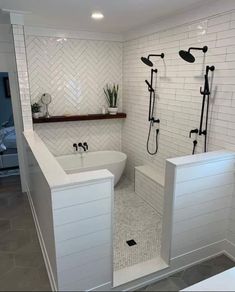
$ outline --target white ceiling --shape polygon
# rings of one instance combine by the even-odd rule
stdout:
[[[97,32],[122,33],[139,28],[139,27],[148,25],[163,19],[185,11],[190,10],[199,6],[205,4],[206,0],[0,0],[0,9],[6,9],[29,12],[31,13],[25,15],[25,25],[55,28]],[[104,15],[104,19],[100,21],[91,20],[90,16],[93,11],[101,11]]]

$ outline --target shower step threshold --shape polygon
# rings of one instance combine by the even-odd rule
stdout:
[[[116,287],[132,281],[156,272],[160,271],[169,267],[169,266],[161,257],[157,257],[150,260],[139,263],[113,272],[113,287]]]

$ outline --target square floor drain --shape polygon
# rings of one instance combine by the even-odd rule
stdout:
[[[130,246],[132,246],[138,244],[134,241],[136,240],[131,239],[133,240],[129,240],[125,242]]]

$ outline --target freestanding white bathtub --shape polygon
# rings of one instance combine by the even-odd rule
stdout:
[[[78,153],[75,154],[56,157],[57,160],[64,170],[68,174],[80,172],[90,171],[102,169],[108,169],[114,176],[114,184],[116,185],[120,179],[124,170],[126,163],[127,155],[121,152],[115,151],[100,151],[96,152]]]

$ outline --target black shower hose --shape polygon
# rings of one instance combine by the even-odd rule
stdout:
[[[147,140],[147,144],[146,146],[148,154],[153,155],[157,154],[158,150],[158,139],[159,129],[156,129],[156,145],[154,153],[153,151],[152,153],[149,149],[149,142],[151,134],[151,131],[154,124],[154,119],[153,114],[154,116],[155,102],[155,92],[152,94],[154,94],[152,108],[151,116],[151,120],[150,122],[148,136]],[[151,96],[150,97],[151,99]]]
[[[151,120],[149,127],[149,129],[147,141],[147,151],[150,155],[154,155],[157,154],[158,150],[158,139],[159,129],[156,129],[156,147],[154,152],[151,152],[149,149],[149,143],[151,132],[154,122],[152,121]]]

